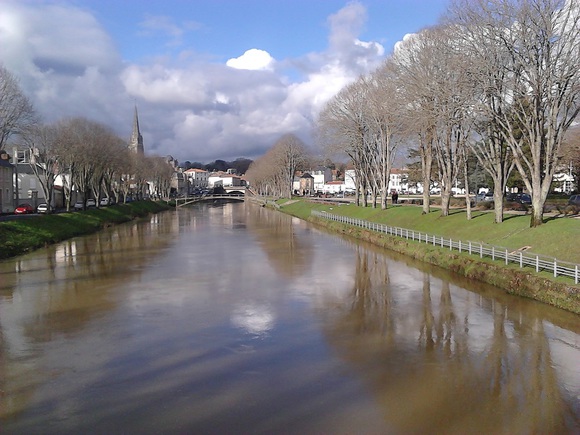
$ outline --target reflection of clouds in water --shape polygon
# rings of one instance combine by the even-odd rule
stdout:
[[[243,329],[247,332],[254,335],[263,335],[273,328],[274,322],[274,316],[271,312],[269,307],[264,305],[243,304],[235,308],[231,316],[231,323],[236,327]]]

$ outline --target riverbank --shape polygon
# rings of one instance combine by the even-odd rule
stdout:
[[[339,233],[365,240],[380,246],[455,272],[461,275],[497,286],[510,294],[527,297],[580,315],[580,287],[563,278],[551,278],[548,273],[533,273],[528,270],[461,253],[422,243],[382,234],[311,216],[312,209],[420,231],[467,241],[478,241],[494,244],[515,250],[525,247],[538,254],[554,256],[560,260],[580,263],[580,253],[577,247],[580,239],[580,221],[576,219],[552,219],[539,228],[529,228],[529,215],[511,215],[500,225],[493,223],[493,217],[490,213],[475,211],[473,219],[467,222],[464,211],[456,210],[451,216],[441,217],[438,209],[427,215],[421,215],[421,209],[413,206],[390,207],[386,210],[358,207],[353,204],[325,204],[308,201],[278,201],[279,210],[286,213],[328,228]]]
[[[14,220],[0,222],[0,260],[20,255],[33,250],[74,237],[93,233],[109,226],[126,222],[172,208],[164,203],[149,201],[138,201],[129,203],[100,208],[92,208],[85,211],[33,216],[27,216]]]

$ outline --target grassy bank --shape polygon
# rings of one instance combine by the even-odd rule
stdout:
[[[464,211],[459,210],[446,217],[442,217],[437,209],[426,215],[421,215],[421,207],[407,206],[397,206],[386,210],[358,207],[353,204],[346,205],[328,204],[305,201],[280,201],[281,211],[326,226],[334,231],[356,237],[423,261],[443,267],[467,277],[489,283],[504,289],[509,293],[527,297],[580,314],[580,286],[572,286],[569,279],[561,278],[553,279],[549,273],[536,274],[513,265],[506,266],[488,259],[482,259],[430,245],[376,233],[330,221],[310,217],[312,209],[424,232],[465,241],[483,242],[514,250],[528,245],[531,252],[554,257],[564,261],[580,263],[580,250],[577,245],[580,238],[580,220],[571,218],[552,218],[539,228],[529,228],[529,215],[507,215],[504,223],[498,225],[493,222],[493,213],[474,211],[472,220],[468,221]]]
[[[0,259],[16,256],[32,250],[76,236],[92,233],[108,226],[125,222],[170,208],[166,204],[150,201],[139,201],[126,204],[122,204],[96,209],[90,209],[85,211],[26,217],[9,221],[0,222]]]

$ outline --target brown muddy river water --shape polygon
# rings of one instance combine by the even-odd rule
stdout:
[[[123,225],[0,263],[0,434],[401,434],[446,433],[469,434],[580,433],[580,317],[506,294],[500,291],[365,244],[335,236],[289,216],[245,203],[205,205],[158,214],[149,220]]]

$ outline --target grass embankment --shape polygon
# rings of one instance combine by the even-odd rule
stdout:
[[[300,200],[296,201],[280,201],[281,211],[328,227],[338,232],[366,240],[400,253],[452,270],[467,277],[490,283],[511,293],[527,297],[580,314],[580,286],[573,285],[568,278],[554,278],[547,272],[537,274],[529,269],[520,269],[515,265],[506,265],[502,263],[414,241],[380,234],[338,223],[312,217],[311,210],[317,210],[419,231],[434,235],[465,241],[483,242],[513,250],[524,248],[536,254],[550,256],[562,261],[580,263],[580,249],[577,244],[580,239],[580,220],[572,218],[549,218],[544,225],[536,228],[529,228],[530,219],[529,215],[506,214],[503,224],[495,224],[493,213],[474,210],[472,219],[468,221],[464,210],[451,211],[449,216],[443,217],[437,208],[423,216],[421,207],[411,206],[394,206],[386,210],[358,207],[353,204],[327,204]]]
[[[116,205],[97,209],[93,208],[85,211],[34,216],[8,221],[0,222],[0,259],[16,256],[41,247],[77,236],[92,233],[108,226],[125,222],[154,213],[169,209],[170,207],[164,204],[151,201],[139,201],[131,203]]]

